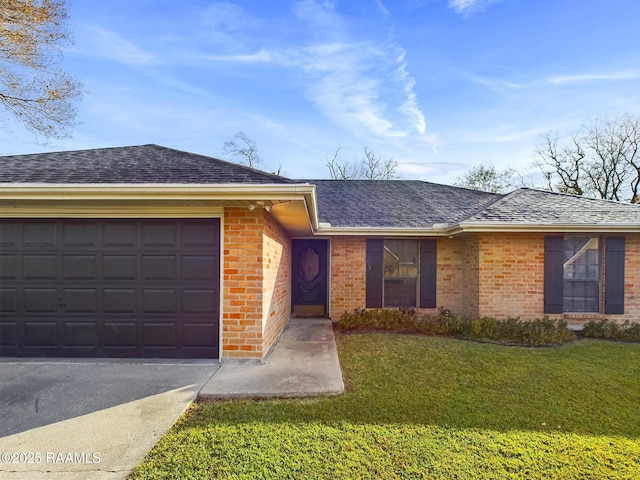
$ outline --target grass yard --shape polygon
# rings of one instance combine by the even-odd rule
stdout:
[[[445,338],[384,334],[337,335],[338,347],[347,392],[340,397],[297,400],[241,401],[202,403],[194,405],[133,473],[132,479],[352,479],[489,478],[640,479],[640,345],[585,340],[557,348],[506,347]]]

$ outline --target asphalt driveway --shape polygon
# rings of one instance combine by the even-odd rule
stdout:
[[[0,358],[0,478],[10,480],[35,479],[124,479],[172,425],[218,368],[218,362],[197,360],[101,360],[89,359],[61,361]]]

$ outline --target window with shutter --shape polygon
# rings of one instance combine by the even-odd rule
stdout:
[[[425,308],[436,308],[436,240],[390,239],[384,240],[370,239],[367,242],[366,281],[366,308],[392,307]]]

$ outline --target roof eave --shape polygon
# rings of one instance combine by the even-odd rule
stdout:
[[[583,223],[579,224],[569,223],[545,224],[539,223],[477,223],[467,223],[463,222],[449,229],[448,234],[453,235],[464,233],[500,232],[509,233],[537,233],[541,232],[548,233],[565,233],[569,232],[584,233],[633,233],[640,232],[640,224],[620,223]]]
[[[319,236],[356,236],[379,237],[386,236],[403,237],[448,236],[447,229],[421,228],[395,228],[373,227],[323,227],[321,224],[315,234]]]
[[[199,184],[169,183],[165,184],[149,183],[96,184],[84,183],[62,184],[40,183],[0,183],[0,201],[63,201],[68,202],[97,201],[106,202],[119,200],[128,202],[145,201],[216,201],[220,202],[247,201],[302,202],[307,215],[310,233],[318,229],[318,209],[315,190],[315,185],[299,183],[286,184]]]
[[[373,227],[327,227],[322,225],[316,230],[316,235],[327,236],[356,236],[379,237],[389,236],[398,237],[449,237],[467,233],[596,233],[640,233],[640,224],[529,224],[507,223],[461,223],[456,225],[433,228],[395,228]]]

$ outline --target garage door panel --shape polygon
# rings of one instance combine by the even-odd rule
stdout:
[[[0,313],[5,314],[18,314],[18,292],[17,288],[0,288]]]
[[[209,323],[191,323],[185,322],[183,325],[183,342],[185,347],[212,347],[217,340],[218,333],[217,329],[218,327]]]
[[[216,311],[218,293],[216,290],[194,289],[185,289],[182,293],[182,306],[183,304],[182,313],[211,313]]]
[[[43,321],[28,321],[24,323],[24,341],[26,347],[56,347],[58,344],[58,323],[54,321],[47,322]]]
[[[177,263],[176,255],[144,255],[142,259],[142,276],[144,280],[168,280],[174,282],[176,281]]]
[[[132,222],[126,222],[110,221],[108,222],[104,222],[102,229],[102,247],[116,247],[120,248],[127,247],[134,248],[136,247],[137,233],[137,224]]]
[[[27,313],[56,314],[59,308],[60,298],[57,289],[51,288],[28,288],[24,290],[24,311]]]
[[[91,248],[95,249],[98,245],[98,222],[86,221],[71,221],[63,224],[62,229],[62,246],[66,247]]]
[[[64,347],[99,347],[99,336],[100,330],[97,322],[69,322],[64,325]]]
[[[62,260],[62,276],[64,280],[83,280],[94,281],[98,279],[98,255],[63,255]]]
[[[142,330],[142,343],[144,347],[171,347],[176,345],[176,337],[177,327],[174,322],[144,322]]]
[[[137,259],[135,255],[103,255],[102,259],[103,269],[103,276],[104,280],[115,280],[113,281],[129,280],[134,281],[137,277]]]
[[[183,225],[182,246],[187,248],[196,247],[202,247],[210,249],[213,251],[217,249],[217,246],[219,237],[218,224],[216,223],[205,223],[197,221],[193,221],[185,220]]]
[[[29,248],[56,247],[58,246],[58,221],[26,221],[23,225],[23,239],[22,246]]]
[[[137,290],[134,288],[125,289],[113,288],[104,288],[102,297],[103,303],[103,313],[108,314],[135,314],[137,311]]]
[[[19,273],[18,267],[19,263],[19,258],[17,254],[2,254],[0,257],[0,280],[4,279],[7,280],[17,280]]]
[[[2,226],[0,229],[0,249],[16,248],[20,246],[19,235],[19,225],[18,221],[4,220],[3,219]]]
[[[94,288],[89,289],[75,288],[63,289],[63,304],[64,312],[69,313],[75,313],[98,314],[98,299],[97,290]]]
[[[135,347],[137,343],[137,324],[133,322],[105,322],[103,328],[103,343],[105,347]]]
[[[165,221],[160,221],[154,222],[150,221],[142,222],[142,245],[144,248],[155,247],[164,247],[175,248],[177,239],[176,223]]]
[[[181,220],[68,220],[62,219],[0,220],[0,355],[23,356],[96,356],[119,357],[218,358],[219,328],[220,237],[219,220],[205,219]]]
[[[217,268],[218,258],[212,255],[184,255],[182,259],[182,280],[205,281],[215,282],[219,278],[219,273]]]
[[[0,322],[0,346],[13,346],[17,344],[18,340],[18,335],[19,325],[17,321],[10,322],[6,322],[2,321],[4,322]]]
[[[143,314],[156,314],[160,313],[165,314],[172,314],[177,313],[177,293],[175,289],[151,289],[145,288],[142,292],[142,296]]]
[[[56,280],[58,275],[57,268],[57,255],[53,254],[25,254],[23,257],[23,275],[26,280]]]

